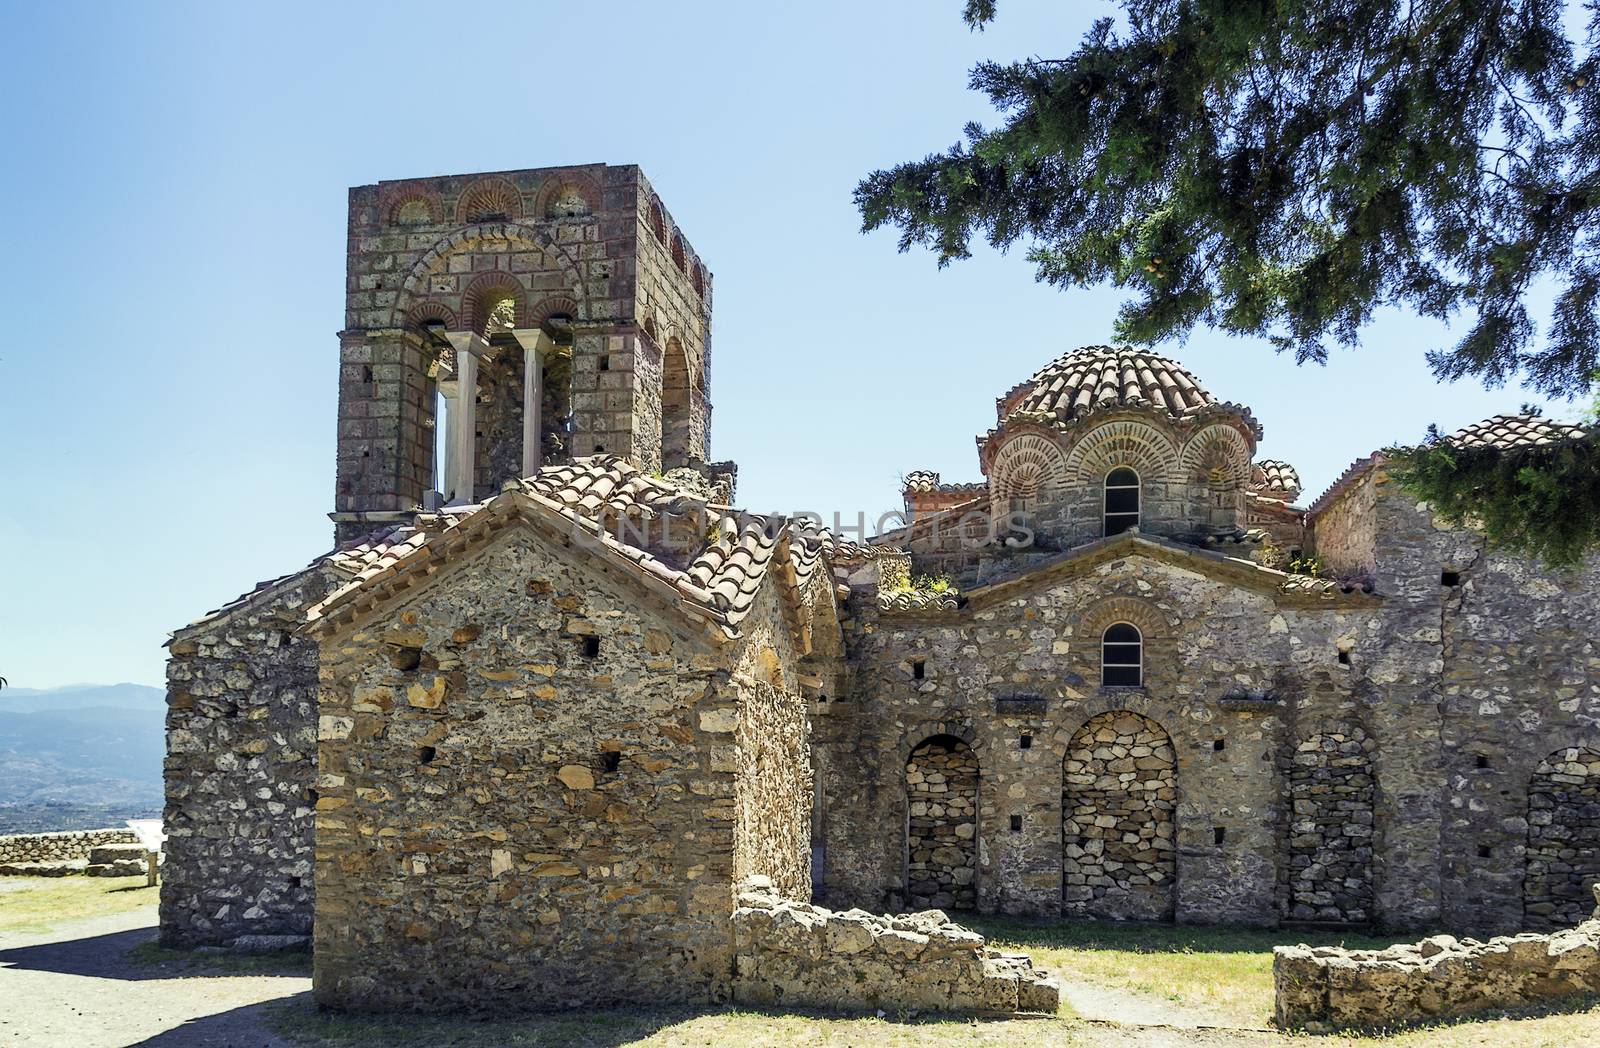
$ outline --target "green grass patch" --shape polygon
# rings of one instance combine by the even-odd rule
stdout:
[[[56,878],[10,877],[0,879],[0,932],[17,933],[44,933],[64,922],[127,912],[158,904],[159,887],[146,887],[143,877],[111,878],[69,876]]]
[[[1109,922],[1033,922],[1008,918],[963,917],[963,922],[988,936],[994,946],[1028,952],[1036,964],[1067,978],[1107,989],[1138,994],[1195,1011],[1196,1017],[1229,1025],[1264,1027],[1270,1022],[1273,1007],[1272,946],[1295,942],[1377,949],[1392,944],[1394,938],[1342,933],[1278,931],[1238,926],[1203,927]]]

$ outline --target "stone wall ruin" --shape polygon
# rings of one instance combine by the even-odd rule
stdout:
[[[1555,752],[1538,764],[1529,784],[1527,869],[1524,885],[1524,908],[1526,925],[1537,928],[1564,927],[1583,919],[1590,892],[1600,879],[1600,753],[1588,748],[1571,747]]]
[[[875,1009],[897,1013],[911,1011],[1054,1014],[1058,1010],[1060,986],[1045,973],[1034,970],[1028,955],[988,949],[982,936],[952,923],[938,910],[895,916],[874,916],[858,909],[837,913],[818,906],[781,899],[762,878],[742,884],[732,922],[736,955],[734,999],[747,1004],[854,1011]]]
[[[1125,710],[1108,712],[1092,718],[1074,736],[1064,763],[1064,914],[1101,918],[1158,920],[1172,917],[1176,861],[1173,818],[1177,800],[1175,755],[1170,738],[1161,726],[1149,718]]]
[[[1275,1017],[1280,1028],[1385,1027],[1444,1019],[1489,1010],[1521,1008],[1573,996],[1600,993],[1600,910],[1598,906],[1589,920],[1573,928],[1551,934],[1528,933],[1493,938],[1486,942],[1443,935],[1379,950],[1348,950],[1337,947],[1281,946],[1274,950]],[[1600,903],[1599,887],[1593,901]]]
[[[85,872],[95,848],[114,845],[137,845],[141,840],[133,830],[125,828],[9,835],[0,836],[0,874],[20,874],[43,876]]]
[[[1290,827],[1286,873],[1288,881],[1287,919],[1359,925],[1372,920],[1374,803],[1374,780],[1371,763],[1373,742],[1360,727],[1344,726],[1311,735],[1296,747],[1287,775]]]
[[[906,765],[906,785],[909,809],[907,841],[908,851],[907,882],[908,902],[913,906],[939,909],[974,910],[976,902],[975,878],[977,865],[976,828],[979,763],[971,746],[955,736],[942,735],[927,739],[913,750]]]

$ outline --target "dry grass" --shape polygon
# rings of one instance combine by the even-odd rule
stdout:
[[[56,878],[10,877],[0,878],[0,932],[40,934],[65,921],[122,913],[157,904],[160,888],[146,887],[143,877],[109,878],[71,876]]]
[[[1041,923],[992,918],[967,918],[966,923],[987,935],[996,946],[1027,951],[1037,964],[1069,979],[1159,1000],[1219,1024],[1257,1028],[1269,1025],[1273,1003],[1271,968],[1273,946],[1293,941],[1307,941],[1314,945],[1343,945],[1355,948],[1382,948],[1394,940],[1359,935],[1270,931],[1250,928],[1068,922]]]
[[[1105,1025],[1065,1019],[986,1021],[947,1019],[848,1018],[732,1009],[633,1009],[482,1020],[405,1017],[352,1017],[321,1014],[300,1002],[282,1006],[276,1026],[285,1035],[312,1048],[440,1048],[508,1046],[579,1048],[698,1046],[705,1048],[757,1048],[761,1046],[886,1046],[892,1048],[964,1046],[1094,1048],[1589,1048],[1600,1043],[1600,1007],[1578,1014],[1468,1022],[1385,1037],[1322,1037],[1224,1029],[1187,1029]]]

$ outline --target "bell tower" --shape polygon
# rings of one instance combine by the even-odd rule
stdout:
[[[637,167],[600,164],[393,181],[353,188],[349,195],[346,318],[341,333],[335,536],[340,547],[433,505],[471,503],[498,493],[502,483],[552,463],[603,452],[622,455],[647,471],[703,463],[709,455],[712,278]]]

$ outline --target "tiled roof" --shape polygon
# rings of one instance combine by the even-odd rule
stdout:
[[[906,474],[902,491],[908,493],[931,493],[936,492],[958,494],[967,494],[986,491],[988,486],[985,482],[943,483],[938,472],[922,470],[913,470]]]
[[[926,589],[904,589],[886,593],[880,591],[878,601],[880,609],[887,611],[956,611],[959,607],[959,598],[956,593],[949,591],[937,591]]]
[[[354,568],[353,578],[308,612],[308,621],[330,621],[347,616],[381,598],[386,586],[404,587],[437,564],[439,558],[465,545],[477,530],[519,514],[530,514],[563,527],[580,529],[590,539],[593,552],[630,571],[653,589],[708,619],[733,638],[774,564],[784,567],[780,580],[794,599],[802,601],[832,540],[826,531],[780,518],[732,514],[723,507],[708,508],[717,518],[717,533],[686,567],[679,569],[649,550],[618,539],[609,524],[621,516],[698,510],[704,504],[615,456],[595,456],[548,468],[525,480],[508,482],[497,496],[482,503],[419,516],[415,527],[396,528],[334,557]],[[804,609],[800,626],[809,628],[809,609]]]
[[[1260,430],[1246,408],[1217,401],[1184,367],[1165,357],[1129,347],[1091,346],[1070,352],[1044,366],[1026,382],[1014,388],[997,402],[1002,421],[1013,416],[1072,420],[1097,411],[1130,406],[1152,407],[1175,419],[1190,418],[1212,407],[1228,408],[1246,417],[1253,429]]]
[[[615,455],[595,455],[564,464],[547,467],[520,483],[537,493],[592,517],[602,506],[609,513],[628,512],[639,508],[660,509],[682,504],[693,496],[661,479],[643,473],[625,459]]]
[[[1528,414],[1502,414],[1465,427],[1446,438],[1447,442],[1464,447],[1497,447],[1507,449],[1518,449],[1557,443],[1564,440],[1580,439],[1588,434],[1583,427]]]
[[[1374,468],[1383,464],[1386,460],[1382,452],[1374,452],[1372,455],[1358,459],[1343,471],[1339,477],[1314,501],[1307,513],[1308,519],[1316,516],[1335,502],[1347,491],[1354,486]]]
[[[1276,496],[1292,501],[1301,493],[1301,483],[1296,470],[1289,464],[1279,460],[1263,459],[1253,465],[1251,482],[1250,486],[1253,491]]]
[[[1194,546],[1165,537],[1132,530],[1082,544],[1022,573],[990,582],[964,593],[964,610],[980,609],[1040,579],[1062,571],[1087,570],[1121,556],[1139,552],[1260,590],[1273,592],[1296,604],[1333,602],[1364,603],[1380,600],[1368,585],[1317,578],[1271,569],[1243,556]],[[1251,544],[1259,533],[1244,533],[1235,539],[1242,546]]]

